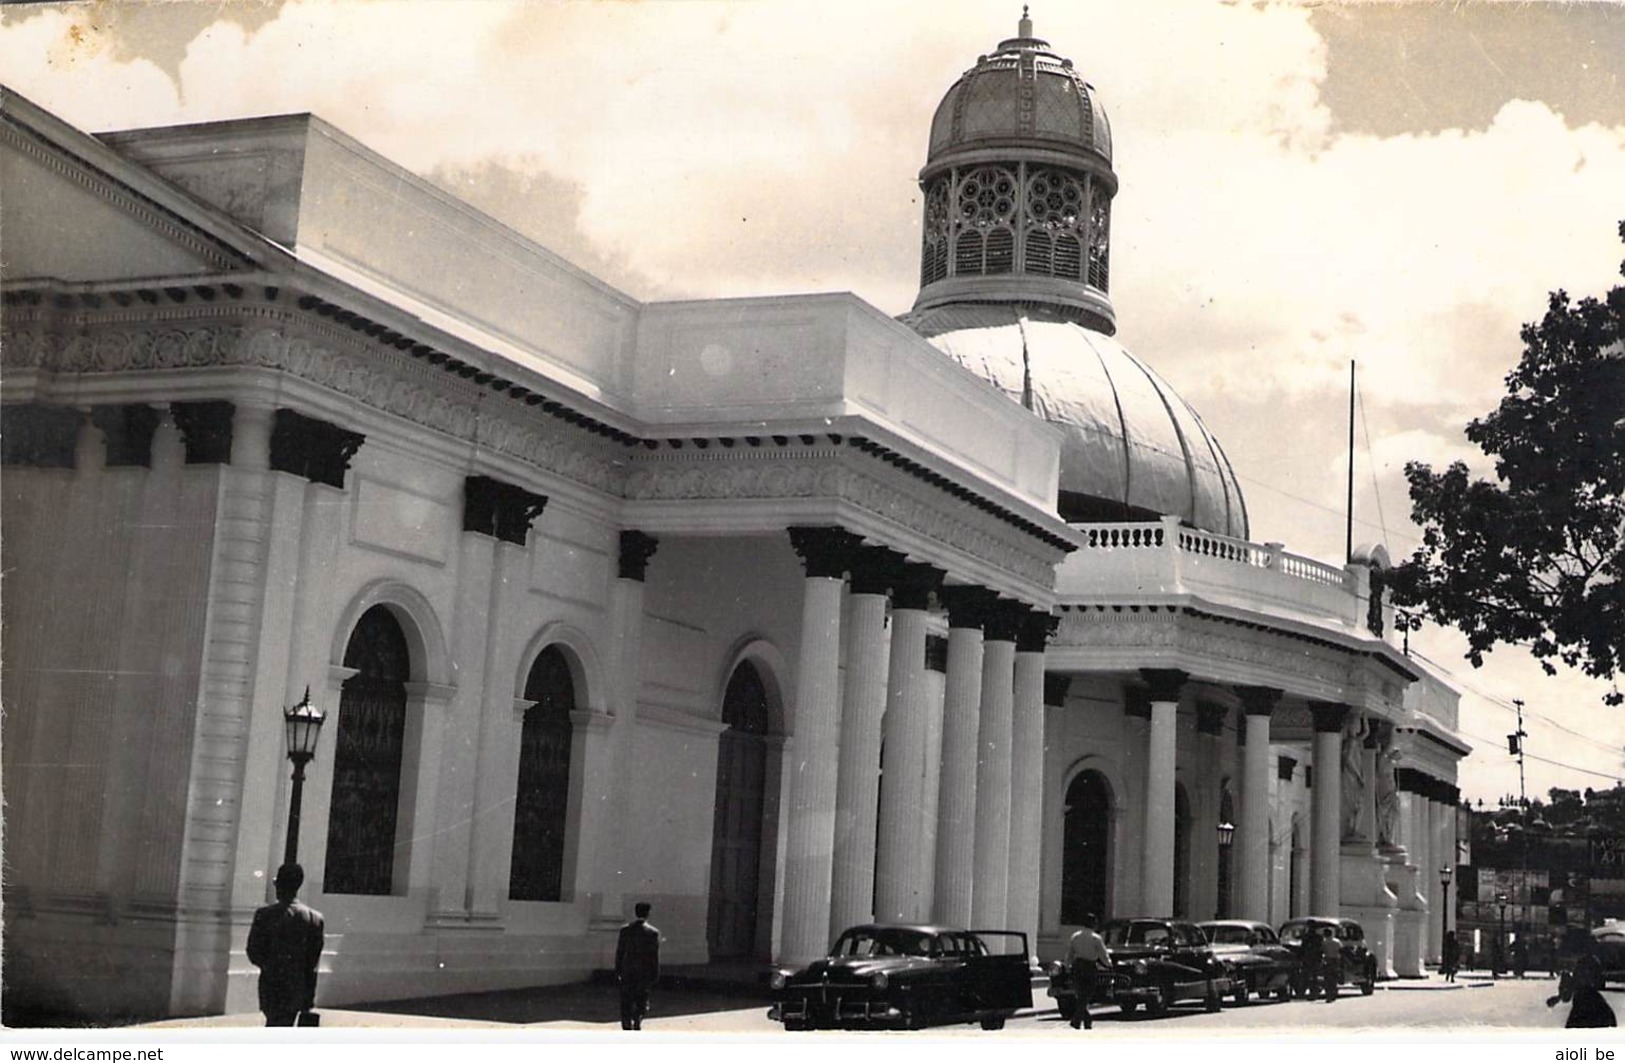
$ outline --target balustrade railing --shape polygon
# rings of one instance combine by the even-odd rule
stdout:
[[[1271,571],[1288,578],[1340,589],[1349,588],[1348,575],[1344,568],[1284,551],[1278,543],[1261,544],[1183,526],[1171,521],[1100,523],[1077,526],[1087,539],[1083,553],[1092,550],[1174,550],[1186,555]]]

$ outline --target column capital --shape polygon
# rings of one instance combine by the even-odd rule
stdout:
[[[923,562],[904,561],[897,565],[893,578],[893,609],[912,609],[923,610],[929,607],[930,595],[939,588],[946,574],[944,570]]]
[[[1189,674],[1181,670],[1173,669],[1143,668],[1139,670],[1148,685],[1150,701],[1155,702],[1178,702],[1182,690],[1189,678]]]
[[[1309,701],[1308,706],[1314,721],[1314,730],[1318,733],[1342,732],[1345,720],[1351,711],[1350,706],[1340,703],[1317,701]]]
[[[875,545],[863,545],[857,549],[850,563],[851,589],[853,593],[866,594],[884,594],[893,587],[897,567],[904,562],[904,555],[888,547]]]
[[[1395,785],[1398,790],[1426,796],[1430,793],[1432,780],[1430,776],[1418,769],[1407,767],[1396,767],[1395,772]]]
[[[1064,705],[1071,681],[1071,675],[1046,672],[1044,676],[1044,687],[1043,702],[1045,706],[1060,707]]]
[[[1217,736],[1222,733],[1224,721],[1228,711],[1228,707],[1217,702],[1202,700],[1197,703],[1197,729],[1199,733],[1211,736]]]
[[[624,529],[619,533],[618,578],[645,582],[647,566],[658,547],[658,538],[638,530]]]
[[[947,610],[950,628],[962,628],[983,629],[990,609],[997,599],[996,591],[977,585],[944,585],[938,592],[939,599]]]
[[[270,467],[275,470],[293,473],[314,482],[342,489],[351,461],[365,441],[364,435],[286,408],[277,408],[270,438]]]
[[[801,559],[808,578],[842,578],[851,564],[853,555],[861,544],[861,537],[839,526],[793,526],[787,529],[792,547]]]
[[[1282,755],[1277,758],[1277,780],[1289,783],[1293,776],[1297,765],[1296,759],[1289,756]]]
[[[1052,637],[1059,625],[1059,618],[1045,611],[1029,608],[1022,620],[1017,636],[1017,651],[1024,653],[1043,653],[1048,641]]]
[[[1123,709],[1125,717],[1130,717],[1140,719],[1149,719],[1151,699],[1147,687],[1137,685],[1124,687],[1124,700]]]
[[[984,625],[984,636],[986,641],[1015,642],[1022,624],[1028,612],[1028,607],[1020,602],[1003,599],[999,599],[990,606]]]
[[[1283,695],[1282,689],[1258,686],[1239,685],[1233,688],[1242,701],[1244,714],[1251,716],[1271,716]]]

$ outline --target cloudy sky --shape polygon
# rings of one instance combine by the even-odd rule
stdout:
[[[1121,338],[1198,408],[1242,475],[1254,536],[1324,560],[1343,556],[1348,364],[1359,364],[1355,540],[1382,540],[1400,557],[1417,545],[1401,470],[1406,459],[1485,465],[1460,428],[1495,405],[1519,353],[1518,324],[1541,316],[1549,289],[1597,295],[1621,280],[1617,222],[1625,216],[1625,5],[1574,3],[1257,3],[1036,0],[1034,30],[1075,62],[1102,95],[1112,119],[1120,192],[1114,203],[1113,291]],[[920,210],[916,179],[934,106],[962,71],[1014,30],[1021,6],[1008,0],[665,0],[443,0],[20,3],[0,8],[0,79],[87,131],[309,110],[644,300],[849,289],[892,315],[907,310],[915,296]],[[1602,685],[1571,674],[1548,679],[1521,650],[1498,650],[1475,672],[1450,633],[1424,631],[1412,644],[1465,683],[1462,729],[1478,749],[1461,774],[1466,795],[1490,801],[1517,788],[1516,762],[1504,753],[1513,697],[1528,703],[1529,792],[1608,785],[1625,774],[1625,716],[1601,706]]]

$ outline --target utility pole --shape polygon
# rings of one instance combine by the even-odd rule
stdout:
[[[1521,837],[1521,858],[1520,877],[1522,881],[1523,894],[1519,901],[1520,921],[1524,926],[1523,932],[1527,932],[1529,887],[1528,878],[1529,825],[1528,804],[1525,788],[1525,773],[1524,740],[1527,736],[1522,720],[1524,704],[1523,699],[1512,699],[1517,715],[1517,730],[1508,737],[1509,751],[1518,757],[1520,787],[1519,794],[1520,821],[1522,826]]]

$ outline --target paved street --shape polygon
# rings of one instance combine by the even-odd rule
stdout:
[[[1141,1013],[1123,1015],[1114,1008],[1097,1009],[1095,1031],[1074,1033],[1055,1013],[1041,990],[1035,992],[1035,1012],[1016,1017],[1001,1033],[987,1033],[971,1027],[940,1029],[932,1033],[973,1037],[1019,1036],[1136,1038],[1188,1035],[1212,1036],[1216,1030],[1246,1036],[1262,1033],[1312,1034],[1317,1032],[1379,1028],[1433,1031],[1502,1029],[1526,1032],[1562,1029],[1568,1006],[1548,1009],[1543,1001],[1556,990],[1556,981],[1545,978],[1493,982],[1474,976],[1449,988],[1438,980],[1388,983],[1371,996],[1343,995],[1335,1002],[1250,1003],[1208,1015],[1198,1006],[1177,1007],[1165,1017],[1153,1019]],[[540,1033],[568,1034],[593,1030],[619,1034],[612,987],[580,985],[380,1006],[375,1009],[323,1009],[324,1027],[523,1029]],[[766,1018],[766,1004],[752,1004],[717,993],[671,991],[658,994],[645,1030],[667,1034],[728,1034],[818,1038],[818,1034],[784,1034],[778,1024]],[[147,1028],[258,1026],[258,1015],[235,1015],[153,1024]],[[1625,1011],[1625,993],[1615,989],[1607,995],[1616,1011]]]

